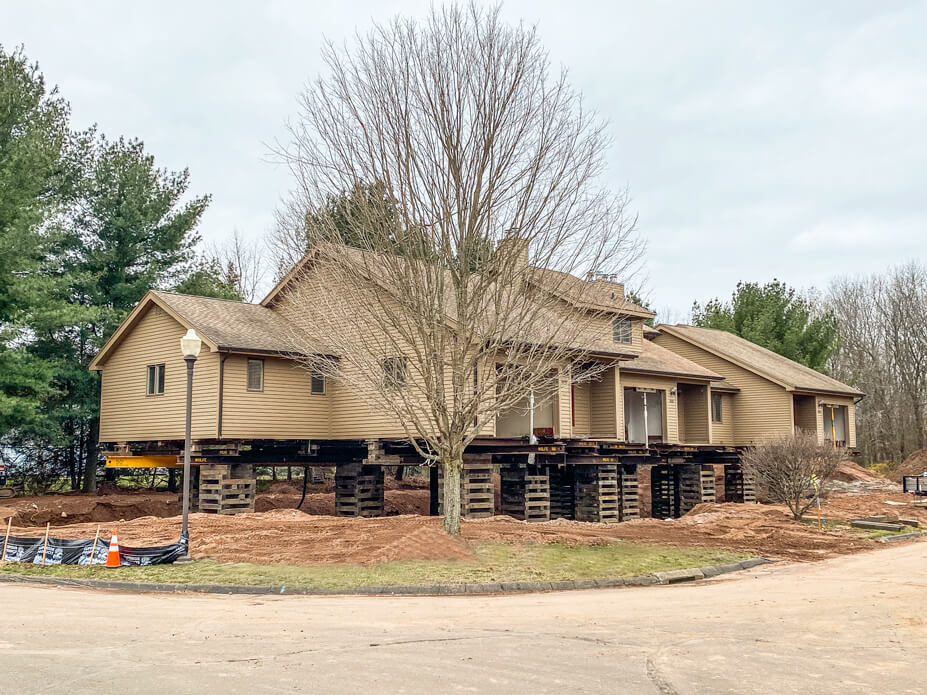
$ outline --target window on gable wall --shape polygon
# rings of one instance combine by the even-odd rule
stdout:
[[[632,323],[630,318],[622,317],[615,317],[612,322],[613,328],[613,338],[614,342],[626,344],[632,344]]]
[[[712,423],[723,423],[722,396],[721,394],[711,394],[711,407]]]
[[[263,391],[264,379],[264,361],[261,359],[247,359],[247,391]]]
[[[404,387],[407,381],[407,366],[405,357],[388,357],[381,361],[384,374],[384,382],[387,388],[396,389]]]
[[[316,373],[312,373],[311,378],[311,387],[310,391],[312,395],[325,395],[325,379],[324,375]]]
[[[164,393],[165,379],[165,364],[159,364],[157,365],[149,365],[147,368],[147,395],[160,395]]]

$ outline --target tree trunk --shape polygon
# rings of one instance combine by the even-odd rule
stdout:
[[[178,490],[177,485],[177,480],[176,469],[170,468],[168,471],[168,491],[175,494]]]
[[[461,473],[463,465],[462,457],[452,457],[442,461],[444,477],[443,509],[444,523],[444,528],[447,533],[456,536],[460,534],[461,498],[460,499],[461,483]]]
[[[92,493],[96,491],[97,461],[97,437],[99,425],[99,420],[96,416],[91,422],[85,439],[84,452],[86,462],[84,473],[84,492]]]

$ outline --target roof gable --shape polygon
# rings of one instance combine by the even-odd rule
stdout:
[[[790,391],[807,391],[856,396],[863,396],[860,391],[732,333],[720,330],[680,324],[671,326],[659,325],[656,329],[685,341],[779,385]]]
[[[193,328],[208,347],[215,351],[276,354],[292,354],[291,341],[292,331],[297,330],[272,310],[264,306],[231,300],[187,295],[152,289],[144,296],[94,358],[89,366],[90,370],[98,370],[152,306],[158,306],[185,328]],[[307,344],[300,339],[301,346]]]
[[[672,376],[689,377],[713,381],[722,381],[723,377],[708,369],[649,340],[644,340],[641,354],[630,360],[621,363],[620,370],[625,371],[672,375]]]

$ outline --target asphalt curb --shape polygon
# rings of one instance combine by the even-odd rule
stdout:
[[[539,592],[639,586],[665,585],[697,580],[752,568],[773,561],[760,557],[753,557],[737,563],[670,571],[632,577],[543,582],[535,581],[490,583],[360,587],[352,589],[289,589],[285,587],[203,584],[171,584],[88,579],[74,579],[11,574],[0,574],[0,582],[41,584],[68,587],[107,589],[151,593],[190,593],[261,595],[360,595],[370,596],[391,595],[462,595]]]

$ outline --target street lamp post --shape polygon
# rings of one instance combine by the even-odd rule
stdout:
[[[183,557],[179,558],[179,562],[190,562],[189,547],[188,521],[190,502],[191,470],[190,452],[191,448],[192,406],[194,364],[200,351],[202,342],[192,327],[181,339],[181,349],[186,365],[186,412],[183,481],[182,521],[181,538],[186,540],[188,550]]]

